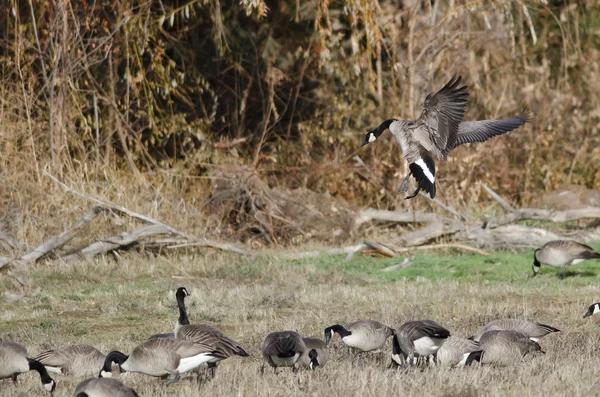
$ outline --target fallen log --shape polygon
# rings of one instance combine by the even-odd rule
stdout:
[[[452,235],[464,230],[465,226],[462,222],[455,221],[447,224],[440,222],[431,223],[424,227],[415,231],[405,233],[393,242],[396,243],[400,242],[403,246],[408,247],[416,246],[424,244],[436,238],[444,236]]]
[[[476,242],[480,246],[496,250],[499,249],[507,249],[509,250],[531,248],[537,248],[552,240],[564,239],[564,237],[544,229],[524,226],[522,225],[506,225],[492,229],[474,228],[466,231],[462,237],[464,239]]]
[[[48,253],[61,247],[70,241],[83,229],[91,222],[92,222],[103,209],[99,206],[94,206],[80,218],[78,222],[71,228],[59,235],[53,237],[37,247],[19,259],[3,263],[0,259],[0,268],[12,263],[16,265],[24,265],[35,262]]]
[[[97,255],[104,254],[117,249],[129,247],[140,244],[146,238],[158,235],[169,234],[171,233],[169,229],[162,225],[149,225],[134,231],[96,241],[90,244],[79,251],[62,258],[64,262],[69,264],[83,261]]]
[[[524,220],[540,220],[554,222],[554,223],[571,221],[583,219],[596,219],[600,218],[600,208],[588,207],[589,208],[559,211],[539,209],[530,208],[524,209],[519,209],[504,215],[488,219],[484,228],[489,229],[513,223]]]
[[[426,223],[439,222],[450,223],[454,220],[434,213],[410,212],[404,212],[370,209],[369,209],[359,211],[359,212],[355,219],[355,228],[367,222],[374,220],[395,222],[402,223]]]
[[[189,233],[180,230],[146,215],[140,214],[130,210],[124,207],[105,200],[100,199],[87,195],[76,190],[65,184],[46,171],[44,171],[44,174],[64,189],[77,196],[95,203],[103,208],[112,210],[144,221],[148,223],[166,228],[170,233],[184,237],[191,242],[195,243],[199,246],[204,246],[232,252],[242,255],[249,255],[249,252],[243,249],[234,246],[230,244],[225,244],[212,240],[195,236]]]

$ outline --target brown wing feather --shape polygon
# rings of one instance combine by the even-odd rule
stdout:
[[[423,110],[420,116],[416,121],[415,138],[434,155],[441,158],[445,158],[451,149],[455,147],[459,125],[464,117],[464,113],[467,102],[468,95],[466,86],[459,87],[462,77],[455,75],[444,87],[434,94],[429,94],[424,103]]]
[[[223,334],[219,329],[203,324],[192,324],[188,325],[184,325],[179,327],[177,331],[176,337],[180,339],[191,341],[205,346],[224,358],[230,357],[236,355],[243,356],[247,356],[247,353],[237,342]]]

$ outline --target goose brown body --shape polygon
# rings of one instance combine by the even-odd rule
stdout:
[[[35,359],[41,362],[49,372],[54,372],[66,375],[76,376],[97,375],[104,363],[106,356],[93,346],[81,344],[75,344],[71,345],[64,345],[52,350],[49,350],[39,354]]]

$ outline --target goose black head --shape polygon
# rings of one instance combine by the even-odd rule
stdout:
[[[382,123],[376,128],[370,131],[366,134],[364,139],[361,145],[361,147],[373,142],[378,139],[378,138],[385,130],[389,128],[390,124],[396,119],[388,119],[390,120],[386,120]]]
[[[190,295],[186,288],[184,287],[179,287],[176,292],[176,296],[179,297],[186,297]]]
[[[588,309],[588,311],[584,314],[583,318],[585,318],[591,316],[600,312],[600,301],[599,303],[595,303],[591,305]]]
[[[314,370],[319,366],[318,355],[316,349],[311,349],[308,355],[310,360],[309,365],[310,369]]]

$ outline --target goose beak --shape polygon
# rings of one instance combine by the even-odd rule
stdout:
[[[586,318],[592,315],[593,313],[593,311],[592,310],[588,310],[584,315],[583,318]]]

